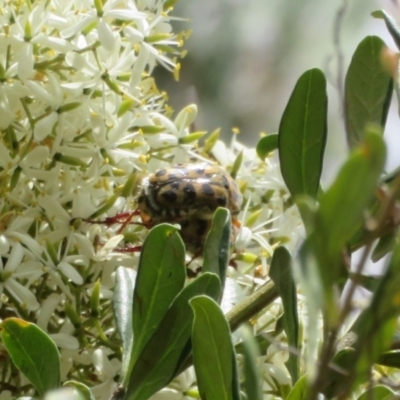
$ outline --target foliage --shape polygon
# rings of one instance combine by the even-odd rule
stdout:
[[[5,59],[0,58],[0,77],[3,88],[0,152],[6,161],[0,161],[3,182],[0,285],[1,391],[2,398],[88,399],[139,400],[156,399],[159,391],[172,400],[177,395],[210,400],[309,399],[398,399],[400,358],[398,347],[400,304],[400,249],[398,241],[400,181],[399,170],[385,172],[386,148],[383,135],[393,89],[400,94],[397,72],[398,55],[389,51],[380,37],[366,37],[357,47],[346,74],[344,100],[346,132],[350,153],[330,187],[323,188],[320,182],[328,133],[326,79],[321,69],[309,69],[298,79],[282,116],[278,134],[262,137],[255,150],[236,144],[229,148],[219,141],[217,130],[198,145],[205,133],[189,131],[196,115],[196,106],[188,106],[172,121],[154,83],[148,76],[157,62],[177,73],[178,36],[166,33],[171,0],[152,8],[138,0],[138,8],[115,8],[112,0],[104,5],[97,1],[90,12],[68,8],[69,23],[62,24],[46,6],[11,4],[2,15],[1,28],[12,33]],[[236,179],[245,201],[239,218],[223,207],[214,212],[202,255],[189,259],[176,222],[157,224],[148,233],[127,199],[138,190],[138,170],[150,172],[175,162],[217,159]],[[388,265],[381,276],[368,276],[364,270],[365,265],[386,256]],[[400,41],[399,30],[393,18],[382,10],[373,15],[384,20],[397,45]],[[359,309],[354,306],[355,292],[360,286],[370,291],[370,301]],[[103,67],[100,75],[89,77],[94,62]],[[351,261],[354,251],[361,249],[361,258],[353,268]],[[56,93],[56,104],[52,105],[47,91]],[[279,165],[274,164],[274,151],[279,154]],[[191,262],[200,267],[187,272]],[[75,20],[75,12],[86,17]],[[25,39],[15,45],[19,34]],[[141,251],[139,258],[129,250]],[[123,70],[132,68],[128,77]]]

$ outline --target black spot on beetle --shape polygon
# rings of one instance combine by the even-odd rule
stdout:
[[[177,199],[177,195],[173,190],[169,190],[165,192],[160,195],[167,201],[171,203],[175,202]]]
[[[205,170],[206,169],[199,167],[201,168],[197,168],[195,171],[197,174],[202,175],[204,174]]]
[[[160,177],[164,176],[167,172],[167,170],[166,169],[162,169],[162,170],[157,171],[155,174],[156,177]]]
[[[211,178],[216,174],[212,173],[207,173],[206,175],[205,173],[205,178],[211,179],[209,178]]]
[[[184,221],[180,222],[181,228],[184,229],[188,228],[190,224],[190,221],[188,220],[182,220]]]
[[[185,203],[187,203],[191,204],[195,200],[197,195],[195,190],[194,185],[189,183],[188,185],[187,183],[183,189],[185,197]]]
[[[227,176],[222,175],[221,178],[222,182],[223,180],[223,185],[225,189],[229,189],[229,183],[227,178],[225,177]]]
[[[208,196],[214,196],[215,193],[212,187],[210,186],[212,185],[206,184],[202,184],[202,189],[203,193],[207,195]]]
[[[177,180],[176,182],[172,182],[170,185],[172,189],[177,190],[179,189],[180,185],[180,184]]]
[[[227,203],[227,200],[225,196],[218,196],[217,201],[218,205],[224,207],[225,207]]]
[[[197,222],[198,227],[196,231],[196,234],[199,236],[203,236],[206,232],[208,228],[208,221],[200,219],[198,219]]]

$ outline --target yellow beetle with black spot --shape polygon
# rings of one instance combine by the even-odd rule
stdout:
[[[206,236],[209,230],[213,214],[218,207],[225,207],[231,212],[233,224],[232,237],[234,242],[239,224],[236,219],[242,204],[242,196],[236,183],[224,169],[216,165],[203,163],[201,164],[179,164],[171,168],[159,170],[143,180],[141,192],[138,198],[138,207],[143,223],[148,227],[152,227],[160,223],[178,223],[181,227],[181,236],[188,250],[196,254],[202,250]]]

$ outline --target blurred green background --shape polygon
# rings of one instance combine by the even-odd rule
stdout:
[[[250,146],[255,146],[262,132],[269,133],[277,132],[280,119],[291,92],[298,78],[305,70],[316,67],[323,70],[328,80],[329,112],[328,140],[323,177],[323,181],[329,182],[347,155],[347,151],[342,114],[341,87],[351,57],[359,42],[367,35],[379,35],[391,49],[396,50],[394,43],[387,31],[383,21],[372,18],[370,12],[383,8],[400,21],[400,7],[397,0],[179,0],[173,13],[190,20],[186,22],[176,22],[178,29],[193,29],[193,33],[185,46],[189,53],[181,62],[182,68],[179,82],[173,82],[170,74],[158,69],[159,86],[169,93],[170,103],[176,111],[191,103],[197,103],[199,112],[195,129],[212,131],[220,126],[222,139],[229,142],[233,126],[240,130],[239,140]],[[389,159],[386,168],[391,169],[400,164],[400,136],[396,100],[394,98],[385,135],[389,148]]]

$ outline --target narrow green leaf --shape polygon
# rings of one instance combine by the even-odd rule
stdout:
[[[398,111],[398,115],[400,115],[400,86],[398,81],[395,81],[394,84],[394,90],[398,104],[397,111]],[[398,174],[398,169],[394,172]],[[389,175],[389,179],[391,178]]]
[[[129,111],[133,105],[135,101],[136,100],[130,99],[132,98],[128,98],[123,100],[122,101],[118,109],[117,114],[118,117],[122,117],[125,113]]]
[[[141,126],[134,126],[133,125],[132,130],[138,130],[142,132],[144,134],[155,134],[160,133],[165,131],[165,127],[164,126],[148,125],[144,126],[145,125]]]
[[[243,339],[242,346],[243,344],[244,365],[243,363],[244,380],[243,387],[248,399],[255,400],[263,400],[261,377],[257,359],[260,355],[258,344],[250,327],[245,325],[241,330],[241,334]]]
[[[165,10],[165,11],[169,9],[169,8],[173,8],[176,3],[179,0],[166,0],[164,4],[163,5],[163,10]]]
[[[385,353],[380,356],[377,362],[378,364],[383,365],[387,367],[390,367],[400,369],[400,351],[398,350],[393,350],[395,351],[390,351]]]
[[[132,195],[133,192],[138,183],[138,174],[134,172],[135,173],[131,173],[125,183],[121,191],[120,196],[125,198]]]
[[[356,146],[363,140],[366,130],[367,124],[374,124],[383,128],[385,127],[390,101],[393,89],[393,81],[382,63],[381,54],[386,44],[379,37],[373,36],[368,36],[360,43],[355,52],[351,61],[345,80],[345,119],[348,143],[352,147]]]
[[[278,247],[274,252],[273,257],[271,262],[270,275],[282,300],[284,311],[283,320],[283,324],[287,337],[289,346],[293,349],[298,350],[299,348],[299,325],[297,305],[296,285],[292,273],[292,262],[290,254],[285,247]],[[299,371],[299,357],[291,352],[289,354],[289,359],[286,364],[292,379],[293,384],[298,381]]]
[[[387,254],[392,251],[393,248],[396,242],[396,234],[397,234],[396,230],[393,230],[382,236],[379,240],[373,251],[371,258],[372,262],[377,262]]]
[[[117,327],[122,340],[122,356],[121,379],[123,381],[127,373],[133,342],[133,325],[132,320],[133,298],[136,276],[136,271],[129,268],[119,267],[116,272],[115,285],[113,297],[113,312]]]
[[[331,399],[337,396],[342,396],[348,384],[347,376],[351,374],[352,368],[354,371],[355,363],[355,357],[356,357],[354,349],[350,348],[344,348],[335,355],[331,363],[337,368],[328,370],[327,375],[325,382],[326,382],[323,392],[325,396],[329,399]],[[343,398],[348,398],[346,397],[340,397]]]
[[[327,105],[326,82],[324,75],[319,69],[312,69],[305,72],[298,80],[287,105],[280,123],[278,140],[280,163],[283,178],[289,190],[293,197],[303,194],[316,198],[318,190],[322,168],[327,131]]]
[[[211,272],[216,274],[220,277],[222,291],[224,287],[227,269],[229,261],[231,241],[231,219],[230,212],[224,208],[218,208],[214,214],[210,230],[207,236],[204,248],[203,265],[203,272]]]
[[[242,398],[240,388],[240,383],[237,360],[237,358],[232,342],[232,350],[233,348],[232,357],[232,400],[242,400]]]
[[[203,132],[194,132],[182,137],[178,139],[180,144],[188,144],[199,140],[208,132],[204,131],[201,131]]]
[[[374,292],[378,286],[381,279],[381,276],[375,276],[360,274],[352,273],[352,271],[349,275],[349,278],[354,281],[359,285],[368,290],[372,292]]]
[[[296,383],[293,387],[288,396],[285,400],[307,400],[307,396],[306,398],[308,387],[308,383],[307,376],[303,375]]]
[[[342,168],[333,184],[321,198],[319,210],[316,217],[316,228],[312,240],[317,258],[321,277],[328,297],[333,285],[340,277],[347,277],[347,272],[342,270],[342,252],[346,244],[357,230],[364,222],[364,213],[373,198],[377,184],[383,170],[386,153],[385,145],[380,134],[372,131],[368,131],[361,146],[354,151]]]
[[[183,287],[186,279],[185,250],[182,240],[175,227],[167,224],[160,224],[152,229],[144,242],[140,258],[133,300],[133,314],[132,318],[134,339],[129,371],[131,371],[133,366],[148,341],[157,329],[171,303]]]
[[[236,179],[238,173],[242,165],[244,156],[243,153],[243,149],[236,157],[234,161],[231,169],[230,176],[234,179]]]
[[[203,400],[232,400],[234,396],[232,391],[234,353],[229,326],[219,306],[211,299],[205,296],[200,296],[189,301],[194,313],[194,317],[192,334],[193,356],[194,364],[200,395]]]
[[[193,318],[193,313],[189,304],[190,299],[197,296],[205,294],[215,299],[219,298],[221,289],[219,279],[216,274],[208,273],[204,273],[189,284],[179,293],[167,311],[158,328],[148,341],[145,347],[139,357],[130,375],[126,395],[126,400],[146,400],[153,394],[161,389],[171,381],[190,352],[190,336]]]
[[[384,19],[385,24],[395,43],[399,50],[400,48],[400,30],[399,26],[393,17],[392,17],[384,10],[379,10],[372,12],[371,15],[376,18],[380,18]]]
[[[398,244],[395,248],[387,270],[380,280],[371,302],[367,309],[365,309],[356,322],[353,329],[360,339],[356,342],[364,348],[366,358],[373,360],[380,355],[379,350],[389,345],[392,338],[393,334],[385,333],[385,327],[386,323],[396,317],[400,314],[400,304],[399,297],[400,277],[399,271],[400,259],[400,245]],[[379,340],[381,330],[387,340],[383,341],[383,337]],[[363,337],[364,341],[360,341]],[[375,351],[375,344],[377,351]]]
[[[314,230],[315,216],[318,208],[317,201],[309,196],[304,195],[300,195],[296,197],[296,205],[299,211],[306,231],[308,235]]]
[[[384,352],[388,350],[396,330],[397,319],[400,314],[400,303],[399,298],[400,276],[399,272],[400,258],[400,245],[397,245],[393,253],[392,258],[385,273],[381,279],[369,306],[363,311],[353,326],[352,330],[356,336],[357,340],[354,345],[355,351],[355,356],[354,361],[350,364],[352,368],[347,378],[346,393],[350,393],[353,387],[359,383],[361,379],[367,379],[372,365],[377,362]]]
[[[277,149],[278,149],[278,134],[270,134],[260,139],[257,144],[256,149],[257,154],[261,160],[264,160],[268,155],[268,154]]]
[[[60,386],[60,354],[53,340],[42,330],[36,325],[17,318],[8,318],[1,323],[0,328],[1,339],[14,364],[27,378],[35,387],[42,397],[47,390],[56,388]]]
[[[395,400],[396,396],[395,397],[395,392],[390,389],[389,387],[382,385],[378,385],[366,391],[359,397],[358,396],[358,400]]]
[[[299,282],[302,292],[304,293],[307,305],[308,319],[305,329],[307,340],[307,345],[304,349],[305,359],[305,365],[304,369],[308,373],[311,380],[315,375],[317,371],[317,367],[315,359],[320,343],[320,314],[324,307],[325,293],[324,287],[314,249],[312,243],[312,235],[306,239],[301,247],[299,252],[300,268],[298,269],[299,275]]]

